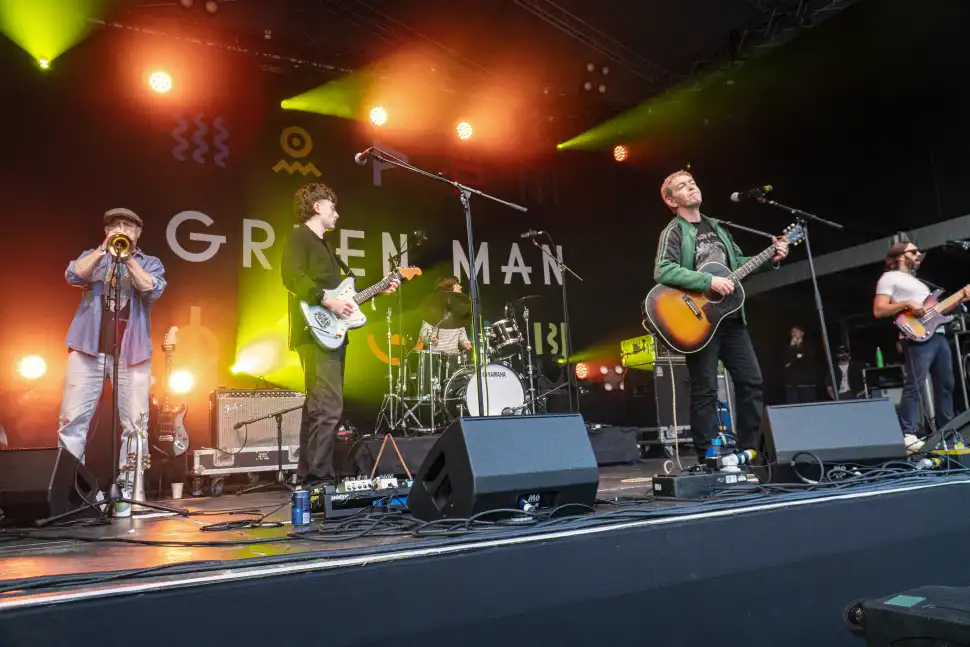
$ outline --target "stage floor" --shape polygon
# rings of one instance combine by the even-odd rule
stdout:
[[[177,501],[158,501],[163,504],[185,506],[192,514],[189,518],[163,513],[148,513],[98,526],[65,526],[25,531],[37,537],[23,538],[0,534],[0,582],[41,577],[73,575],[155,567],[160,565],[213,560],[226,561],[328,550],[349,550],[406,543],[413,540],[406,537],[366,537],[330,543],[298,539],[284,542],[258,542],[283,536],[291,531],[289,494],[280,490],[237,495],[227,494],[217,498],[187,498]],[[663,471],[664,459],[646,459],[633,464],[601,467],[598,495],[602,499],[645,496],[650,494],[650,477]],[[226,530],[203,532],[200,528],[214,523],[247,520],[270,512],[279,507],[265,520],[282,522],[284,527]],[[156,542],[256,542],[245,545],[223,546],[150,546],[98,541],[114,537],[123,537],[129,540]],[[689,459],[681,458],[686,468]]]

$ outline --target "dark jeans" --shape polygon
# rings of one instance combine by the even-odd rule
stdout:
[[[763,413],[763,388],[761,371],[746,327],[739,317],[731,317],[723,321],[709,344],[703,350],[685,356],[691,380],[691,431],[697,454],[702,457],[718,433],[717,404],[717,372],[719,359],[723,362],[733,381],[735,392],[735,418],[732,422],[740,448],[757,449],[759,427]]]
[[[346,345],[335,351],[324,350],[314,343],[297,347],[305,377],[306,399],[303,410],[300,434],[300,448],[297,475],[304,482],[335,480],[334,463],[334,450],[337,433],[343,410],[343,381],[346,353]]]
[[[953,399],[954,379],[950,347],[944,334],[934,334],[930,339],[922,343],[910,342],[904,343],[904,356],[906,377],[900,405],[900,419],[903,433],[915,433],[919,426],[920,385],[924,384],[928,374],[932,380],[935,404],[935,413],[937,429],[953,419]]]
[[[818,399],[816,393],[816,385],[795,385],[785,384],[786,398],[786,403],[791,404],[816,402]]]

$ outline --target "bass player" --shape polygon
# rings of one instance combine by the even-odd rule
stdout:
[[[747,330],[743,307],[739,312],[725,318],[708,344],[700,350],[685,356],[691,383],[690,414],[691,431],[698,458],[701,463],[719,430],[716,407],[718,360],[723,361],[735,385],[737,419],[734,423],[740,448],[754,450],[763,410],[763,388],[761,371]],[[728,232],[715,221],[701,214],[702,194],[691,174],[681,169],[667,177],[661,187],[661,198],[675,216],[660,234],[654,269],[654,279],[662,285],[698,292],[712,291],[722,295],[731,294],[736,287],[731,280],[694,270],[706,262],[715,261],[735,270],[747,260]],[[785,239],[773,239],[775,253],[771,260],[776,263],[788,255],[788,243]]]
[[[950,348],[945,337],[943,326],[939,326],[926,341],[916,343],[904,338],[902,343],[905,371],[905,380],[900,406],[900,418],[903,434],[915,434],[919,420],[919,385],[924,384],[928,375],[932,379],[937,429],[953,418],[953,400],[954,378]],[[901,242],[893,244],[885,256],[885,271],[877,282],[873,308],[875,318],[893,317],[907,309],[915,316],[922,317],[925,313],[924,302],[931,292],[930,288],[916,277],[915,273],[922,261],[922,256],[917,246],[911,242]],[[965,292],[970,292],[970,286],[965,286]]]
[[[281,260],[282,281],[289,294],[289,348],[298,352],[305,377],[306,400],[303,406],[297,474],[305,487],[335,484],[334,453],[336,436],[343,409],[343,382],[346,354],[346,336],[341,347],[331,351],[316,344],[307,326],[300,307],[300,300],[315,304],[319,303],[339,317],[352,316],[358,306],[352,301],[324,296],[324,291],[336,288],[341,280],[340,271],[351,274],[345,263],[335,254],[325,237],[326,232],[335,229],[339,216],[336,208],[337,196],[326,184],[315,182],[300,187],[294,196],[294,212],[298,224],[287,238]],[[395,278],[383,292],[387,294],[395,291],[401,282]]]

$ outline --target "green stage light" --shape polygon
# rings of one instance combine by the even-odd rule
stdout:
[[[8,37],[37,61],[41,69],[48,69],[53,60],[85,38],[93,25],[89,19],[102,16],[106,0],[0,0],[0,30]]]

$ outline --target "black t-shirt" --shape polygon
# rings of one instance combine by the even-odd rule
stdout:
[[[696,236],[694,260],[694,268],[700,268],[704,263],[711,262],[717,262],[729,267],[727,251],[723,243],[712,228],[708,222],[702,219],[700,222],[696,223]]]
[[[118,265],[109,270],[104,285],[104,292],[102,298],[102,312],[99,336],[99,352],[111,355],[114,351],[116,327],[114,312],[115,307],[113,302],[116,289],[122,305],[118,314],[117,329],[119,346],[123,340],[130,316],[130,301],[132,293],[132,284],[130,274],[123,266]],[[118,267],[118,277],[116,280],[113,269]]]

